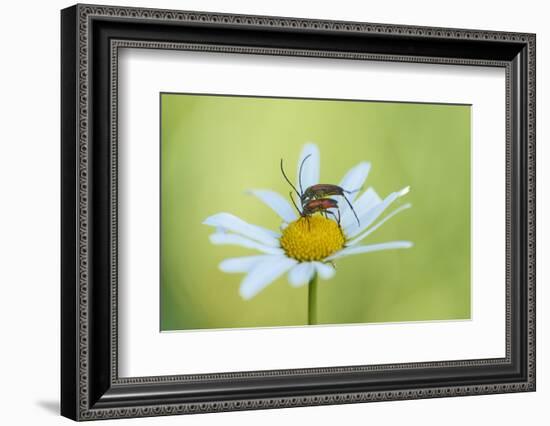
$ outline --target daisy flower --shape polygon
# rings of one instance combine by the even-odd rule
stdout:
[[[242,298],[248,301],[281,276],[287,273],[290,286],[299,287],[308,284],[313,287],[317,277],[326,280],[335,276],[334,261],[343,257],[384,250],[409,248],[413,244],[408,241],[396,241],[366,245],[361,244],[364,239],[392,217],[411,206],[405,203],[380,219],[384,212],[397,200],[409,191],[408,187],[392,193],[382,199],[372,187],[361,192],[356,190],[363,187],[370,170],[370,162],[361,162],[346,173],[338,186],[352,193],[345,193],[357,216],[342,197],[330,197],[339,201],[340,221],[317,214],[305,217],[300,214],[285,197],[276,192],[264,188],[247,191],[273,210],[281,219],[281,229],[276,231],[248,223],[232,214],[223,212],[208,217],[203,223],[216,229],[209,239],[214,245],[234,245],[256,250],[262,254],[225,259],[218,267],[225,273],[245,273],[239,291]],[[301,186],[305,189],[320,182],[320,151],[314,143],[308,143],[303,147],[298,164],[297,182],[303,160],[308,159],[303,164],[301,174]],[[300,207],[300,199],[295,203]]]

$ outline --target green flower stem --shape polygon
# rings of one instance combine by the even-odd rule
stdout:
[[[317,275],[315,274],[308,284],[308,325],[313,325],[317,324],[317,300],[318,298]]]

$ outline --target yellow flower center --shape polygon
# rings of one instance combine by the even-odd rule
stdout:
[[[321,260],[343,248],[345,239],[341,229],[336,222],[319,215],[302,217],[291,223],[283,230],[280,242],[287,255],[299,261],[308,261]]]

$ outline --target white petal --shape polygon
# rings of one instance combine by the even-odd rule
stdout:
[[[352,203],[355,211],[358,217],[361,217],[363,215],[371,208],[382,201],[382,200],[373,188],[369,188],[364,192]],[[357,228],[359,225],[355,216],[351,210],[348,208],[342,211],[342,215],[341,224],[344,230],[353,225],[354,223]],[[339,204],[343,206],[348,204],[344,202]]]
[[[255,265],[250,272],[246,275],[241,284],[239,290],[241,297],[247,300],[251,299],[268,285],[285,273],[297,263],[296,260],[283,256],[274,256]]]
[[[319,183],[320,175],[320,153],[318,147],[313,143],[307,143],[303,148],[297,166],[297,173],[296,186],[300,191],[304,191],[308,187]],[[300,184],[300,168],[303,162],[301,177],[301,187]],[[307,160],[304,159],[308,156]]]
[[[404,205],[403,205],[396,209],[390,213],[376,224],[368,229],[360,235],[352,240],[346,245],[350,246],[354,245],[358,243],[377,229],[388,220],[400,212],[405,210],[413,206],[409,203]]]
[[[349,225],[343,229],[348,239],[352,238],[359,234],[369,227],[384,211],[384,210],[396,200],[409,192],[409,186],[400,191],[394,192],[389,195],[381,202],[368,209],[366,212],[359,216],[360,222],[360,227],[356,222]]]
[[[289,273],[288,278],[290,284],[294,287],[299,287],[304,285],[308,283],[314,275],[315,269],[311,262],[305,262],[303,263],[299,263],[292,268]]]
[[[346,196],[352,203],[359,193],[369,173],[371,166],[370,162],[361,162],[348,171],[341,181],[340,183],[340,187],[347,191],[352,191],[352,194],[346,194]]]
[[[278,193],[270,190],[263,190],[260,189],[256,190],[249,190],[248,192],[258,198],[278,214],[285,222],[290,223],[298,218],[297,214],[295,210],[285,198]]]
[[[335,274],[335,268],[331,265],[326,263],[318,262],[314,262],[315,267],[318,275],[323,279],[326,280],[332,278]]]
[[[231,231],[262,243],[269,246],[279,246],[279,239],[280,235],[277,233],[268,229],[255,225],[250,224],[239,218],[229,213],[222,212],[211,216],[204,220],[203,224]]]
[[[235,234],[223,233],[215,233],[210,236],[210,240],[213,244],[220,245],[235,245],[243,247],[257,250],[267,254],[283,254],[284,250],[283,249],[271,246],[267,246],[258,242],[249,239],[240,235]]]
[[[231,273],[244,273],[249,272],[257,263],[261,262],[272,255],[256,255],[254,256],[249,256],[233,258],[229,258],[224,260],[219,264],[219,268],[222,272]]]
[[[351,247],[347,247],[334,254],[331,256],[327,257],[327,260],[331,260],[351,255],[359,254],[377,251],[392,249],[398,249],[409,248],[413,246],[413,243],[408,241],[396,241],[390,242],[377,244],[357,246]]]

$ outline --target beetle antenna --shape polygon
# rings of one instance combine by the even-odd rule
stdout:
[[[294,206],[300,215],[302,216],[303,214],[298,207],[292,196],[292,192],[289,192],[289,196]]]
[[[285,179],[293,189],[295,191],[299,198],[301,198],[301,195],[296,188],[289,179],[286,174],[283,167],[283,159],[281,158],[280,164],[280,168],[284,178],[286,178]]]
[[[343,189],[343,193],[344,192],[348,194],[353,194],[359,192],[363,189],[363,186],[355,190],[350,191]]]
[[[302,161],[300,165],[299,172],[299,183],[301,194],[303,194],[302,179],[302,169],[305,162],[312,154],[308,154]]]
[[[360,226],[360,221],[351,203],[345,195],[342,195],[344,199],[345,199],[353,213],[357,221],[359,226]]]

